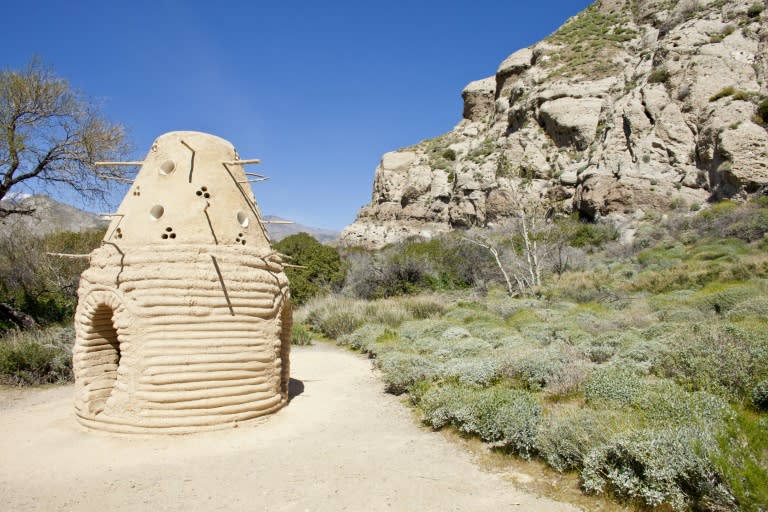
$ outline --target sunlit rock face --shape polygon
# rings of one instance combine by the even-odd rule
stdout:
[[[624,226],[645,212],[688,207],[714,199],[743,196],[768,184],[768,132],[756,106],[768,93],[768,10],[755,13],[754,0],[691,0],[672,2],[657,0],[601,0],[570,20],[544,41],[513,53],[500,64],[495,76],[471,82],[463,92],[463,118],[449,133],[385,155],[375,172],[372,200],[342,233],[341,243],[375,248],[416,235],[429,236],[454,229],[498,223],[515,214],[510,200],[525,182],[524,200],[548,200],[564,212],[575,211],[587,219],[607,219]]]

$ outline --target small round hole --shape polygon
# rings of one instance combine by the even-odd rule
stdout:
[[[196,195],[198,196],[202,196],[202,193],[199,189],[197,192],[196,190]]]
[[[164,232],[161,236],[162,239],[167,239],[168,237],[169,236],[165,233]]]
[[[201,189],[203,192],[207,191],[207,187],[206,186],[202,186]]]
[[[243,235],[243,233],[239,233],[238,236],[238,237],[242,237]]]
[[[174,233],[172,233],[169,235],[171,239],[175,239],[176,238],[176,234]]]
[[[154,205],[150,210],[150,216],[153,220],[157,220],[161,218],[163,216],[164,212],[164,207],[160,205]]]
[[[167,227],[165,228],[166,232],[171,232],[173,230],[172,227]]]
[[[242,240],[242,245],[246,245],[246,240]]]
[[[249,224],[249,219],[246,213],[239,211],[236,217],[237,221],[242,227],[247,228]]]
[[[165,160],[160,166],[160,171],[159,171],[161,175],[168,175],[172,173],[175,169],[175,163],[171,160]]]
[[[210,198],[210,194],[206,192],[206,193],[203,194],[204,198]]]

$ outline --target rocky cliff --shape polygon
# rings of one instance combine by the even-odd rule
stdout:
[[[514,52],[500,64],[494,76],[472,82],[463,90],[463,119],[447,134],[384,155],[375,173],[372,201],[342,233],[342,244],[377,247],[415,235],[429,236],[456,228],[491,225],[515,214],[514,204],[521,199],[548,201],[565,211],[573,210],[589,220],[605,219],[627,226],[649,213],[674,208],[691,208],[717,198],[742,196],[768,184],[768,141],[766,97],[768,93],[768,2],[749,0],[599,0],[540,43]]]

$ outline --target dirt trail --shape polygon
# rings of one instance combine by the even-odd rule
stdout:
[[[471,462],[469,454],[440,435],[419,428],[397,398],[385,394],[366,360],[330,346],[319,345],[292,351],[292,375],[298,392],[288,407],[266,420],[226,430],[186,436],[152,437],[118,437],[86,431],[78,426],[72,414],[72,386],[26,391],[0,391],[0,509],[11,511],[301,511],[507,511],[571,511],[575,507],[527,494],[495,474],[484,472]]]

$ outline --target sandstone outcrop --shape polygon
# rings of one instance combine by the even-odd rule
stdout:
[[[73,352],[75,380],[75,414],[81,424],[96,429],[127,433],[159,432],[178,433],[230,426],[277,410],[287,402],[288,393],[291,316],[288,285],[280,258],[272,249],[240,159],[231,144],[217,137],[197,132],[172,132],[157,138],[118,211],[113,216],[101,246],[90,254],[90,266],[82,275],[75,318],[76,340]]]
[[[514,215],[511,199],[521,181],[533,182],[534,201],[545,198],[563,211],[575,211],[585,218],[611,220],[621,224],[637,219],[637,212],[689,207],[724,197],[739,197],[768,184],[768,134],[765,121],[757,114],[757,104],[768,95],[768,10],[753,0],[687,0],[683,2],[600,0],[565,23],[559,30],[537,45],[516,51],[500,64],[495,76],[471,82],[462,93],[464,104],[463,119],[449,133],[385,155],[376,171],[371,203],[360,211],[355,222],[342,232],[342,244],[378,247],[415,235],[428,236],[458,228],[489,225]]]

